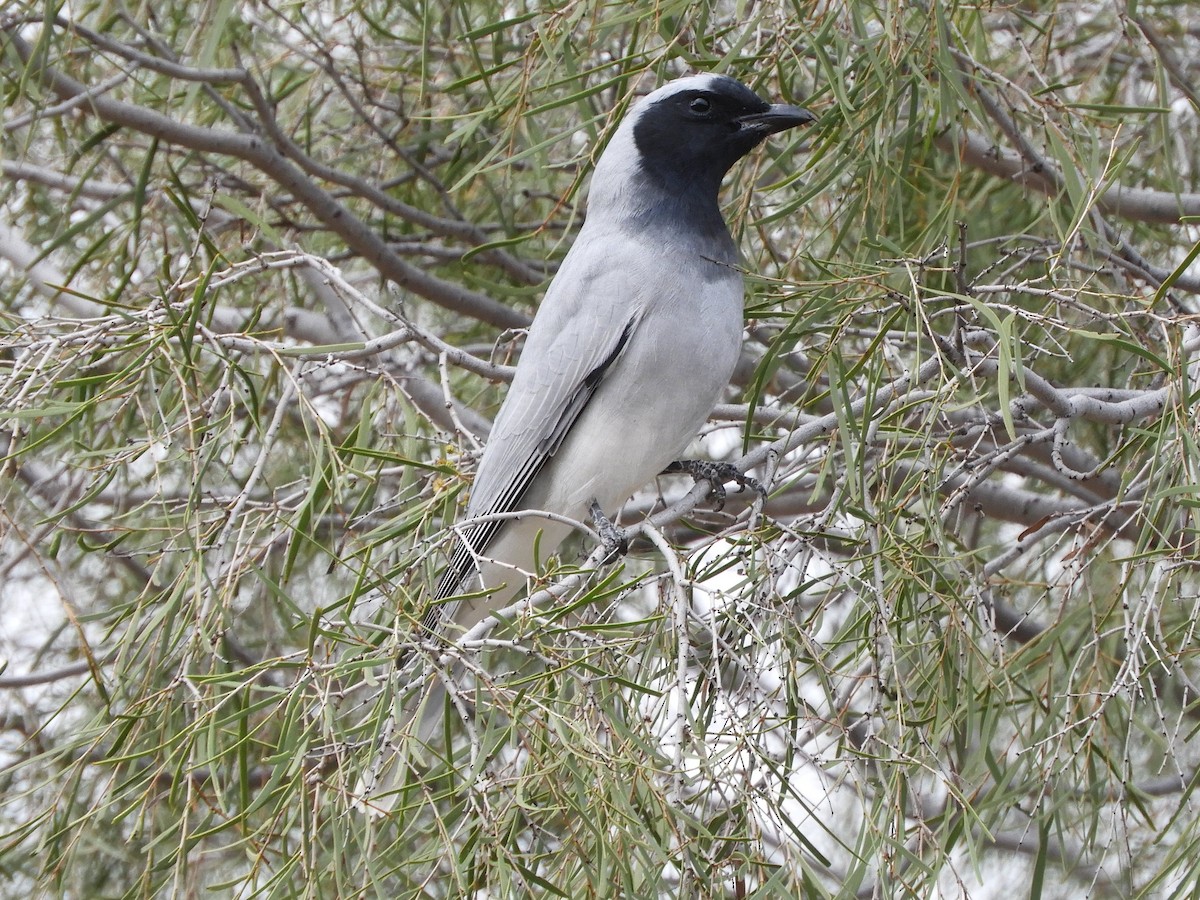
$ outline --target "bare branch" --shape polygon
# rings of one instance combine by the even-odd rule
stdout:
[[[935,136],[935,144],[944,151],[955,154],[961,161],[1001,178],[1053,197],[1061,194],[1061,186],[1052,174],[1053,167],[1038,155],[1029,160],[1020,153],[999,146],[977,132],[948,129]],[[1163,224],[1183,224],[1184,219],[1200,216],[1200,193],[1172,193],[1112,184],[1097,194],[1096,204],[1102,211],[1131,220]],[[1193,281],[1189,280],[1187,289],[1196,291]]]

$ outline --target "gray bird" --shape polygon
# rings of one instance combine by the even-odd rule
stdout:
[[[582,522],[594,507],[608,515],[677,459],[702,426],[731,377],[741,347],[744,291],[738,253],[718,206],[718,191],[727,170],[768,136],[816,120],[809,110],[766,102],[731,77],[704,74],[674,80],[637,102],[620,125],[593,172],[583,227],[547,291],[531,327],[515,375],[489,437],[474,482],[460,542],[424,616],[424,627],[435,635],[472,627],[490,612],[508,605],[534,567],[535,544],[543,558],[559,546],[572,528],[539,516],[471,524],[474,517],[525,510],[549,511]],[[456,596],[483,588],[488,593],[465,600]]]

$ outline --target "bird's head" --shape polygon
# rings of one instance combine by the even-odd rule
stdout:
[[[735,163],[770,135],[817,120],[810,111],[786,104],[769,104],[740,82],[723,75],[703,74],[673,80],[638,101],[630,110],[599,161],[592,182],[592,207],[612,189],[614,202],[619,195],[628,204],[627,191],[648,189],[714,206],[722,178]]]

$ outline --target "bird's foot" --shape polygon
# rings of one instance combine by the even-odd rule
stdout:
[[[589,506],[589,512],[606,552],[605,563],[610,562],[619,556],[625,555],[628,551],[628,538],[623,529],[619,528],[606,516],[596,500],[592,500]]]
[[[727,494],[724,484],[729,481],[736,482],[740,493],[749,487],[758,493],[765,502],[767,492],[764,486],[756,479],[743,473],[731,463],[689,459],[674,461],[664,470],[664,474],[681,473],[689,475],[697,481],[707,481],[710,486],[709,498],[717,512],[723,509]]]

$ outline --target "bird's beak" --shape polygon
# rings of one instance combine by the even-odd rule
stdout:
[[[817,117],[807,109],[785,104],[773,104],[766,111],[740,117],[737,121],[742,128],[757,131],[764,135],[775,134],[794,127],[810,124],[817,121]]]

